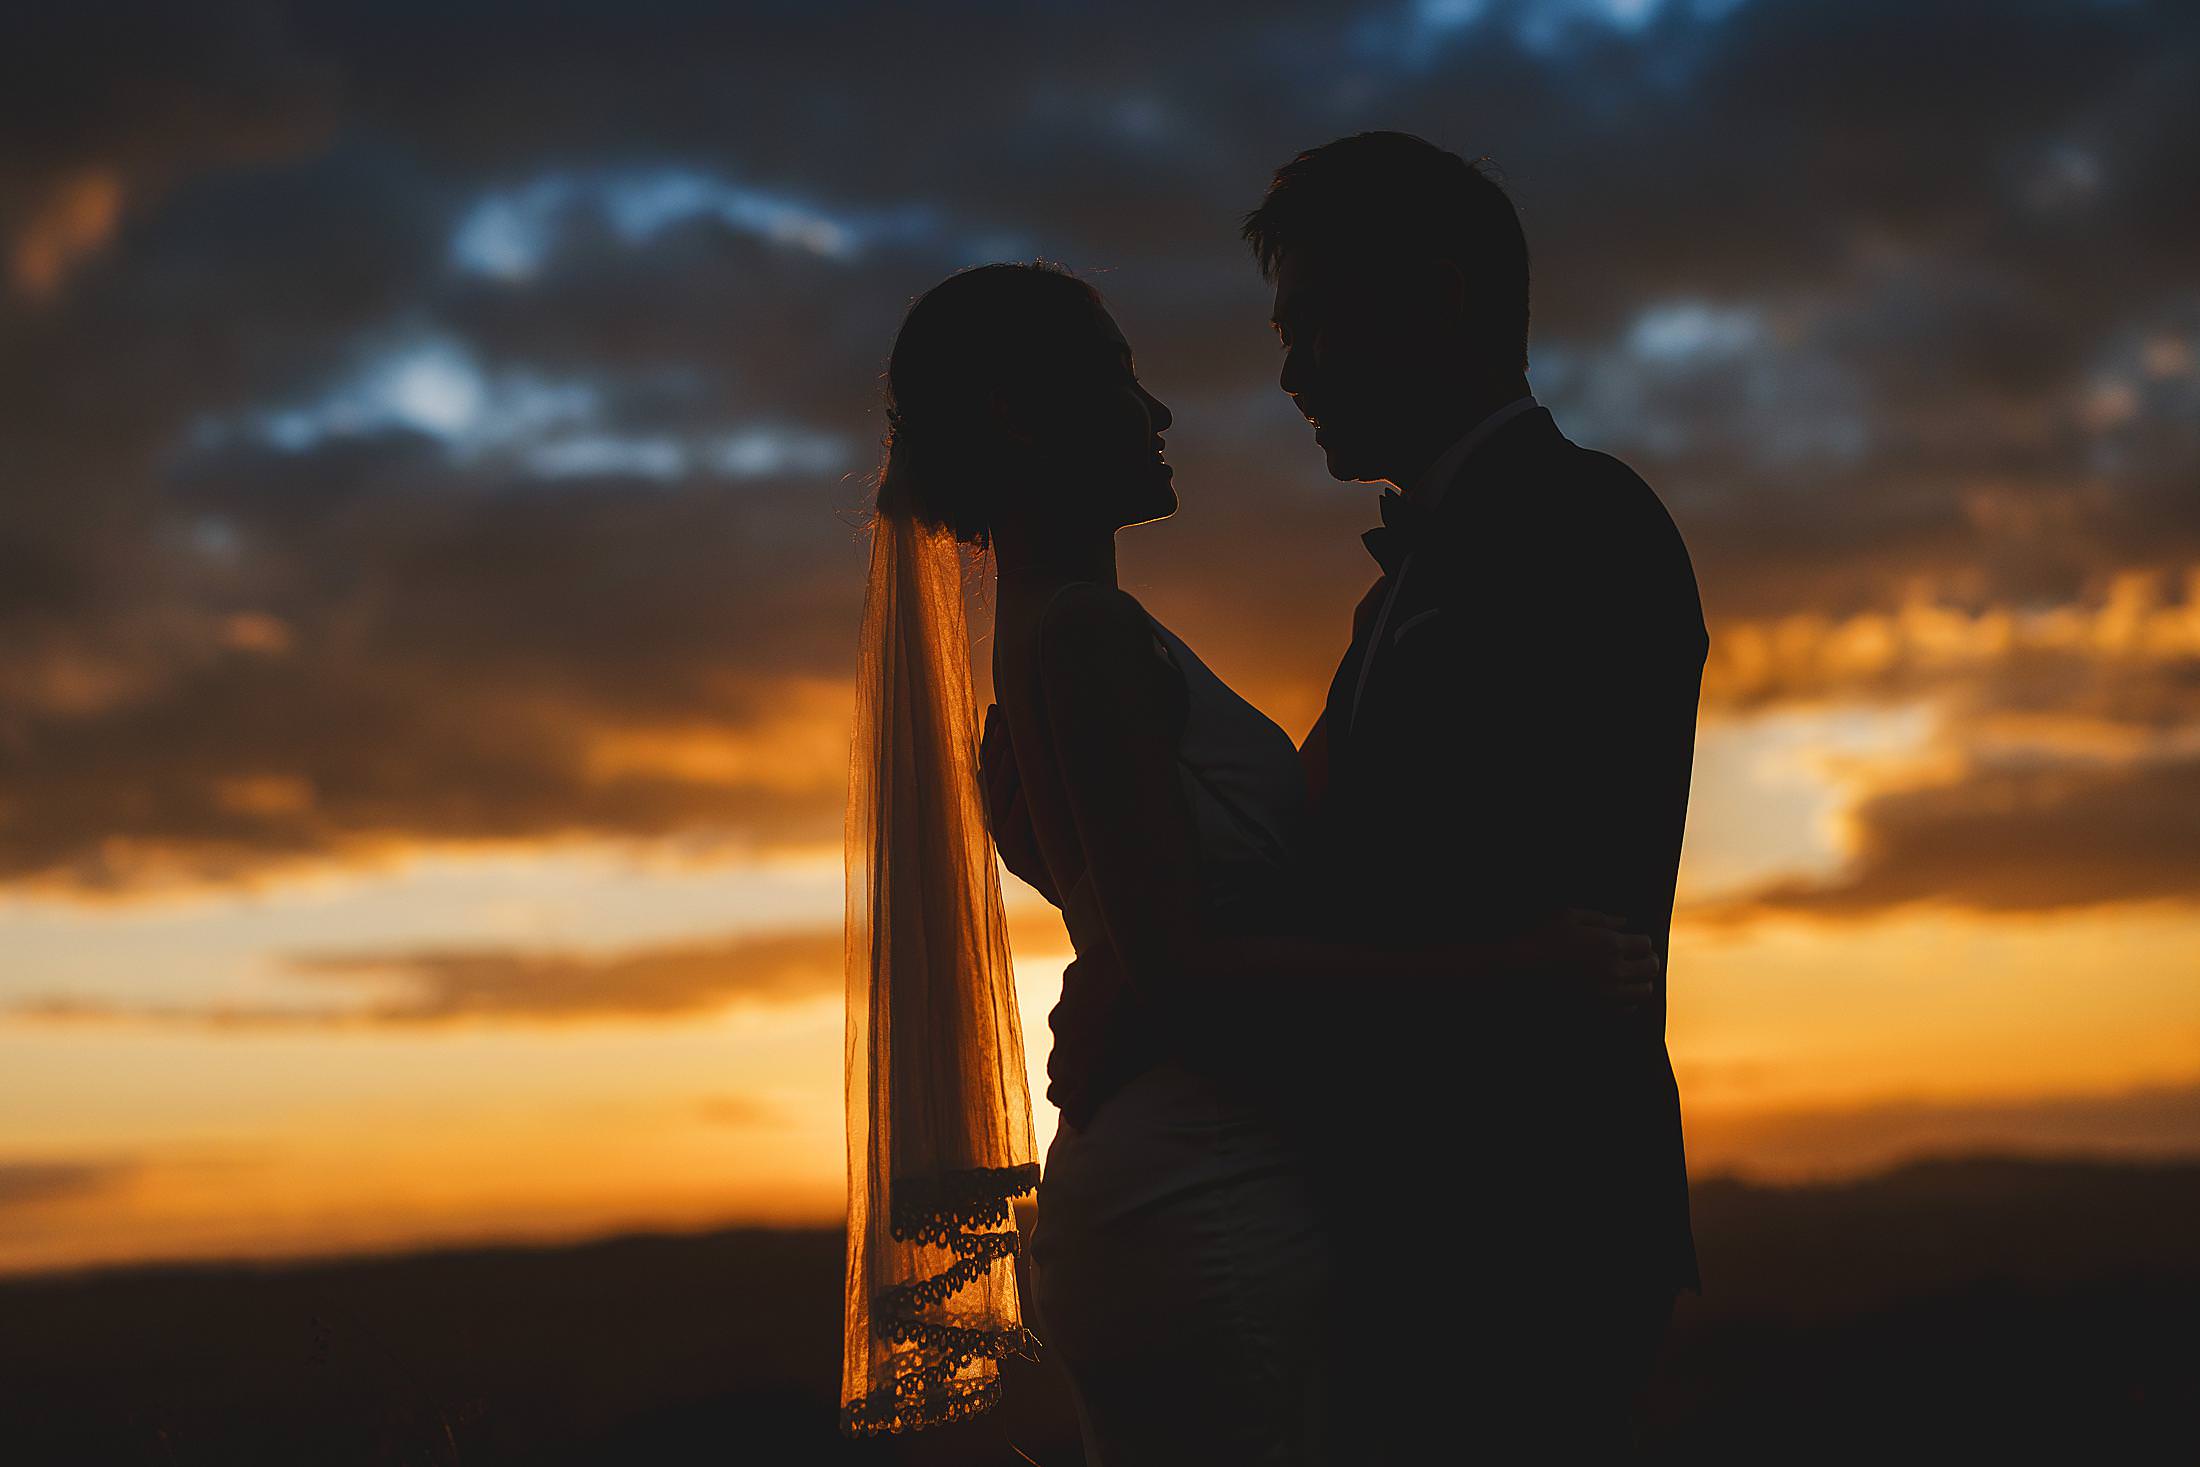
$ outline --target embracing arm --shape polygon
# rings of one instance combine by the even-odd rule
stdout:
[[[1649,975],[1647,944],[1586,913],[1526,938],[1394,949],[1276,937],[1219,936],[1207,928],[1195,825],[1177,773],[1177,711],[1170,688],[1174,677],[1141,610],[1124,594],[1093,585],[1059,596],[1039,636],[1040,671],[1050,731],[1096,907],[1130,986],[1148,1000],[1165,1001],[1257,983],[1264,993],[1309,997],[1317,985],[1345,991],[1371,983],[1428,984],[1535,978],[1555,971],[1597,973],[1614,989],[1639,989]]]

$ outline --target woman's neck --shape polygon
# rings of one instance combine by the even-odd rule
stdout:
[[[1083,535],[1053,530],[1047,533],[1021,526],[995,526],[993,545],[997,577],[1002,594],[1044,592],[1072,582],[1096,582],[1114,589],[1118,584],[1113,534]]]

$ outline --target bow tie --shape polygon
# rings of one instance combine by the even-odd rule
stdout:
[[[1396,491],[1385,491],[1380,497],[1378,507],[1384,524],[1363,533],[1363,543],[1387,576],[1395,576],[1400,565],[1426,532],[1429,516],[1425,510]]]

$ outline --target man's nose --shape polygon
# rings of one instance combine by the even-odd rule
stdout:
[[[1296,397],[1304,388],[1305,371],[1296,348],[1285,351],[1279,375],[1279,387],[1287,394]]]

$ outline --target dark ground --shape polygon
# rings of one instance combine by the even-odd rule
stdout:
[[[10,1466],[439,1467],[668,1467],[795,1463],[1019,1463],[1011,1443],[1045,1467],[1080,1461],[1059,1374],[1011,1361],[1006,1405],[989,1419],[899,1440],[845,1443],[833,1431],[841,1254],[837,1233],[739,1230],[688,1236],[638,1236],[573,1247],[479,1249],[297,1265],[143,1268],[0,1283],[0,1462]],[[2028,1461],[2200,1463],[2200,1167],[1970,1160],[1922,1163],[1857,1184],[1788,1189],[1702,1182],[1695,1209],[1708,1291],[1684,1300],[1648,1404],[1653,1457],[1672,1461]],[[1432,1219],[1431,1260],[1442,1267],[1440,1228]],[[1473,1460],[1460,1448],[1428,1460]]]

